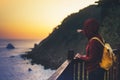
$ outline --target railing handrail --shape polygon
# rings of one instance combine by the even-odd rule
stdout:
[[[72,60],[66,60],[56,71],[48,80],[57,80],[57,79],[62,73],[64,71],[71,61]]]

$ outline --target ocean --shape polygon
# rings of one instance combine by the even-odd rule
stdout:
[[[21,54],[25,54],[26,51],[30,51],[31,49],[32,48],[33,48],[35,43],[37,44],[41,41],[39,40],[17,40],[13,39],[15,40],[0,39],[0,80],[47,80],[55,71],[56,70],[46,69],[45,71],[44,66],[40,65],[32,65],[30,64],[30,60],[25,60],[20,57]],[[6,49],[6,47],[8,43],[10,43],[14,45],[15,47],[15,49]]]

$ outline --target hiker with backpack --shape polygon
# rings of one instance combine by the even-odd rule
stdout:
[[[102,42],[104,42],[102,39],[101,35],[98,33],[99,29],[99,25],[100,26],[97,20],[92,18],[89,19],[88,19],[84,22],[84,26],[82,30],[78,30],[78,32],[80,32],[84,34],[88,39],[88,43],[86,47],[86,55],[84,55],[84,56],[80,54],[76,54],[75,58],[79,58],[85,61],[86,63],[86,68],[88,72],[88,80],[104,80],[104,74],[106,70],[100,67],[100,63],[102,58],[104,47],[101,43]],[[93,39],[93,37],[97,38],[97,39]],[[96,40],[99,39],[101,41]]]

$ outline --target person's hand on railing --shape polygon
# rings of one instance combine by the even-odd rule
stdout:
[[[74,58],[75,59],[80,59],[82,55],[79,53],[77,53]]]
[[[82,57],[86,57],[86,55],[83,55],[79,53],[77,53],[74,58],[75,59],[81,59]]]

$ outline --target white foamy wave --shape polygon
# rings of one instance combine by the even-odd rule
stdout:
[[[35,75],[32,77],[34,78],[29,80],[34,80],[32,79],[37,80],[47,80],[55,71],[56,70],[47,69],[45,70],[43,66],[39,65],[40,66],[37,65],[35,65],[31,67],[31,71],[32,70],[30,74],[33,74],[30,76]]]

